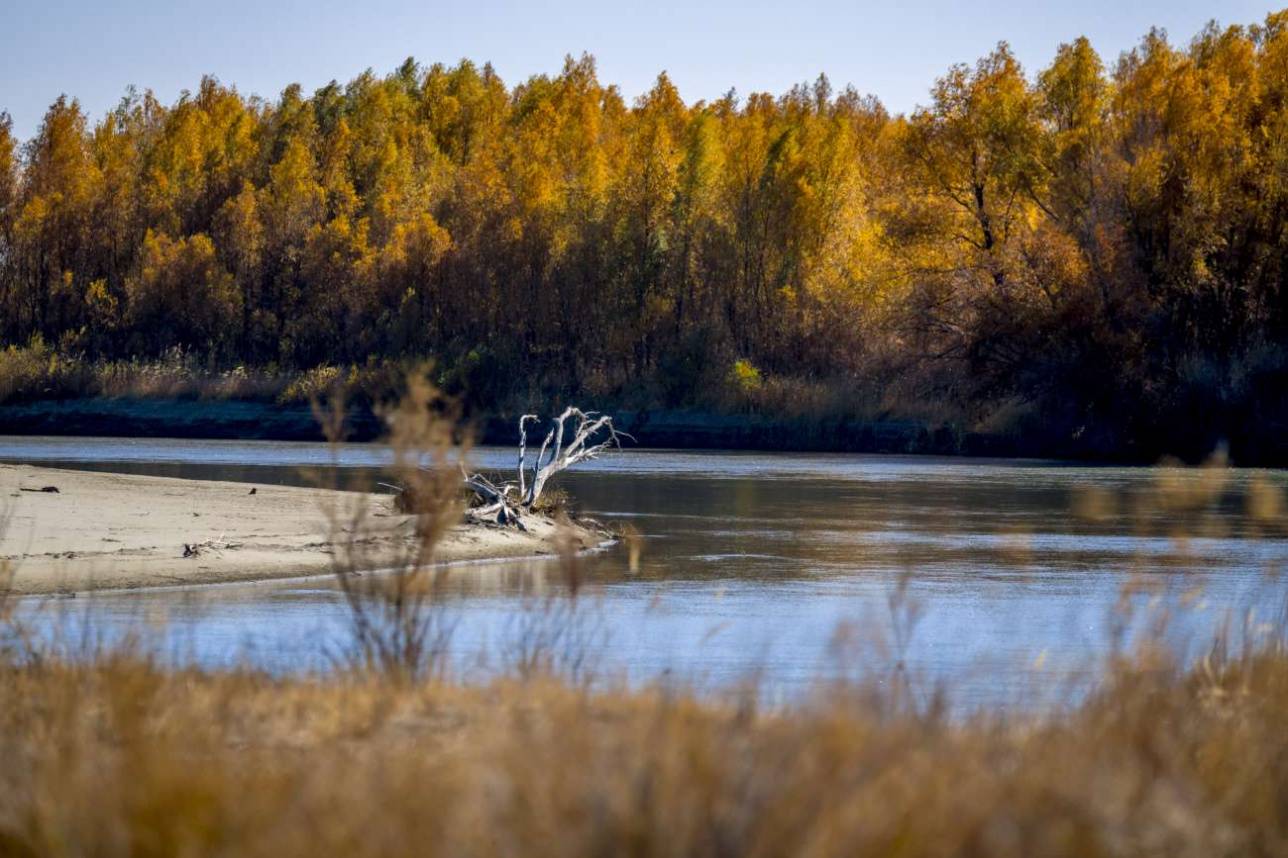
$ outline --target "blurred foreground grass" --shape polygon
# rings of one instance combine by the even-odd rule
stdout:
[[[1038,716],[981,715],[962,721],[894,702],[877,688],[838,688],[786,709],[758,710],[750,698],[721,701],[658,688],[592,691],[548,675],[503,679],[482,687],[403,681],[372,671],[341,672],[324,678],[275,679],[256,672],[170,669],[137,654],[107,654],[89,661],[10,662],[0,672],[0,855],[774,855],[917,856],[1282,855],[1288,852],[1288,656],[1279,646],[1183,671],[1150,659],[1122,662],[1097,693],[1070,711]]]

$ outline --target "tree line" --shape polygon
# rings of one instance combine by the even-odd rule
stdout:
[[[1209,26],[1182,47],[1158,30],[1108,64],[1084,38],[1062,45],[1048,67],[1027,74],[1004,43],[973,65],[952,66],[933,86],[926,106],[900,116],[850,87],[836,92],[825,77],[778,96],[761,93],[686,104],[665,74],[633,103],[598,79],[592,58],[568,59],[560,73],[506,86],[489,66],[404,64],[387,77],[369,73],[307,93],[293,85],[272,101],[245,96],[209,77],[170,106],[135,90],[97,122],[66,96],[52,104],[33,139],[20,142],[0,114],[0,338],[13,347],[37,341],[91,360],[158,356],[178,349],[217,368],[240,364],[292,368],[427,356],[467,377],[474,397],[496,403],[517,392],[670,405],[696,404],[727,381],[768,376],[954,402],[975,422],[1006,419],[1100,449],[1148,448],[1182,434],[1192,446],[1274,433],[1288,414],[1288,12],[1251,26]]]

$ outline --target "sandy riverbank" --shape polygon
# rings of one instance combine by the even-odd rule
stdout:
[[[333,567],[325,509],[337,502],[344,508],[362,496],[315,489],[75,471],[20,465],[0,465],[0,497],[8,520],[0,539],[0,556],[15,567],[14,590],[28,594],[269,579],[328,573]],[[452,530],[440,546],[437,559],[443,562],[512,558],[554,553],[554,522],[529,519],[529,532],[464,524]],[[389,496],[368,496],[373,521],[380,532],[391,533],[407,518],[393,511]],[[577,535],[580,547],[592,547],[598,536],[581,530]],[[185,546],[196,546],[196,552],[185,558]],[[58,492],[40,491],[52,485]]]

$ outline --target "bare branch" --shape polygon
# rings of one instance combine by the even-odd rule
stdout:
[[[522,505],[530,510],[537,501],[548,480],[556,474],[580,462],[595,458],[606,449],[620,447],[621,439],[631,437],[617,430],[613,425],[611,417],[593,412],[584,412],[570,405],[555,421],[555,426],[547,436],[547,444],[553,439],[554,445],[549,461],[542,464],[539,456],[538,465]],[[566,424],[571,417],[576,419],[576,426],[572,430],[572,437],[565,447],[564,441]],[[607,436],[598,443],[589,443],[606,430]]]
[[[482,475],[469,473],[462,467],[463,486],[478,498],[478,504],[468,511],[468,515],[476,520],[489,520],[522,528],[521,514],[530,512],[538,502],[548,481],[557,474],[576,464],[595,458],[607,449],[620,447],[622,439],[634,440],[631,436],[615,429],[610,416],[568,407],[552,421],[532,466],[530,480],[527,465],[527,426],[540,420],[535,414],[523,414],[518,423],[520,437],[517,464],[517,483],[496,484]]]
[[[530,422],[536,422],[539,418],[534,414],[524,414],[519,421],[520,439],[518,457],[518,486],[519,496],[522,498],[526,492],[525,476],[527,431],[525,426]]]

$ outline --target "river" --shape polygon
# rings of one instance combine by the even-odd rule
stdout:
[[[1166,613],[1166,641],[1189,658],[1204,650],[1224,624],[1251,635],[1288,601],[1281,569],[1288,560],[1288,540],[1244,517],[1241,497],[1251,482],[1288,486],[1279,472],[1225,471],[1217,501],[1201,516],[1154,503],[1162,483],[1181,493],[1213,477],[1203,471],[1085,466],[1054,462],[883,456],[627,450],[578,467],[559,481],[585,515],[641,533],[639,562],[633,571],[623,544],[584,560],[586,585],[577,603],[571,635],[558,644],[598,681],[665,682],[717,690],[753,683],[769,700],[796,699],[836,679],[908,680],[921,696],[942,688],[958,707],[1046,705],[1082,695],[1108,658]],[[330,580],[322,579],[101,594],[70,600],[23,600],[22,611],[63,635],[89,626],[108,639],[135,630],[164,657],[216,665],[247,662],[272,671],[325,670],[345,647],[345,608]],[[302,483],[309,469],[339,468],[350,479],[377,472],[389,454],[379,445],[328,446],[305,443],[0,437],[0,460],[191,478]],[[508,669],[549,618],[559,569],[550,562],[458,566],[442,618],[450,631],[449,660],[453,670],[466,678]],[[513,451],[482,448],[473,454],[480,468],[512,468]],[[1104,515],[1074,516],[1079,497],[1112,501]]]

